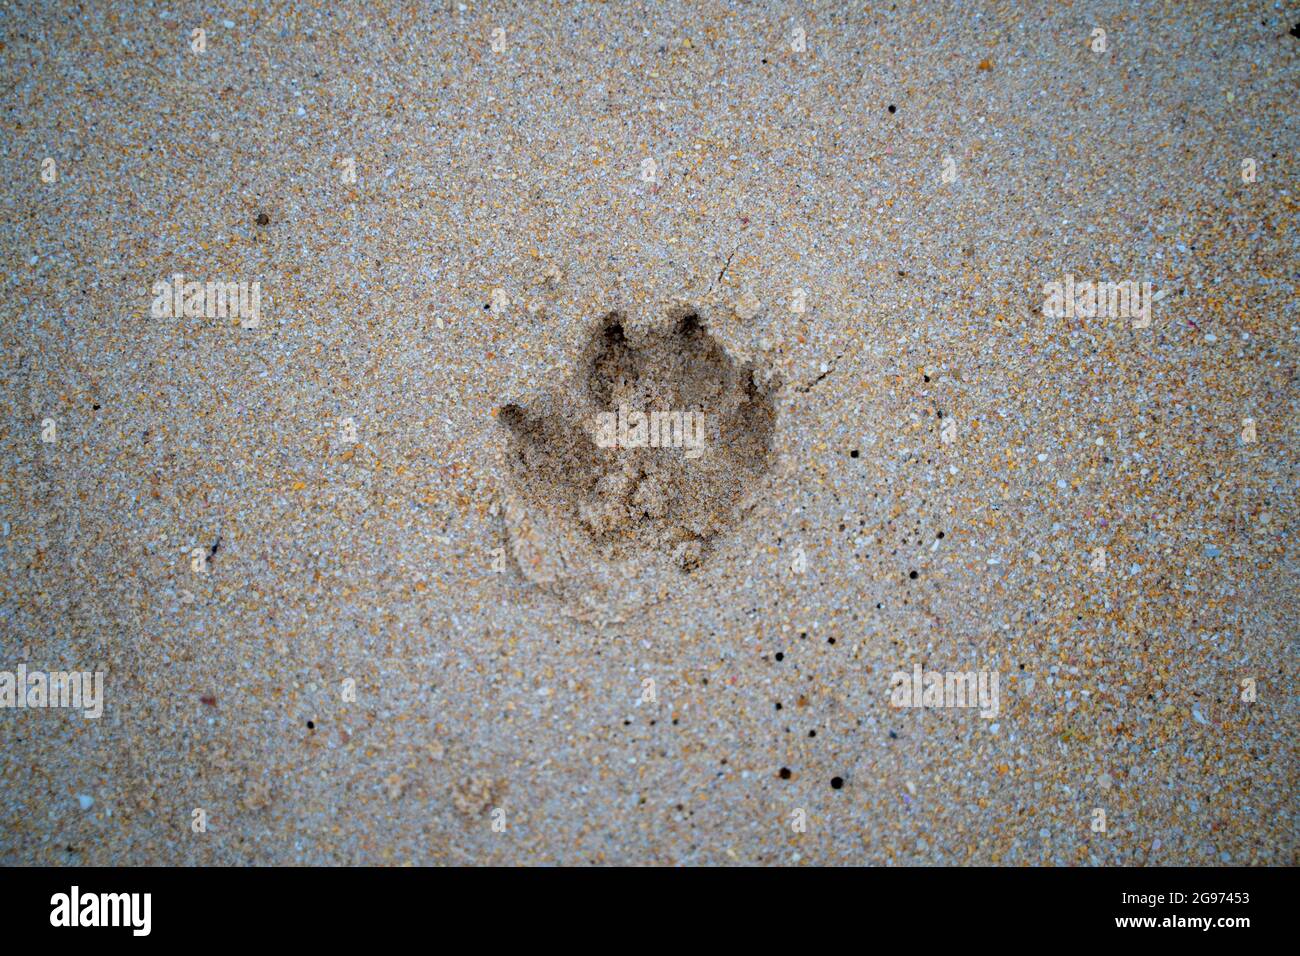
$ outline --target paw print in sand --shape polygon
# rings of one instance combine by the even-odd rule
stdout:
[[[732,359],[704,325],[697,310],[685,310],[639,336],[629,332],[620,313],[608,314],[591,334],[574,372],[562,386],[525,407],[514,403],[499,409],[498,420],[509,431],[504,464],[506,483],[506,521],[515,558],[526,577],[543,584],[593,576],[621,566],[624,577],[631,568],[666,558],[680,572],[692,571],[706,561],[715,542],[728,531],[770,467],[777,412],[774,396],[779,383]]]

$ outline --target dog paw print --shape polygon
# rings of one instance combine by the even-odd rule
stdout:
[[[526,575],[550,558],[556,575],[575,564],[574,552],[586,546],[604,562],[635,560],[650,555],[668,556],[679,571],[691,571],[706,561],[716,541],[731,528],[743,503],[756,491],[771,464],[777,408],[774,398],[779,382],[768,381],[750,365],[737,363],[705,327],[697,310],[685,310],[637,337],[631,336],[620,313],[609,313],[590,334],[574,371],[561,386],[527,406],[511,404],[499,409],[498,420],[509,432],[504,465],[515,514],[528,514],[527,541],[515,527],[515,555]],[[548,554],[537,536],[550,534],[578,542]]]

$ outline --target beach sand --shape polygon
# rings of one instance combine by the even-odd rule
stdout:
[[[1297,168],[1300,37],[1273,3],[1055,3],[418,5],[414,4],[18,4],[0,14],[4,253],[0,299],[0,670],[103,672],[103,716],[62,708],[0,709],[0,862],[7,864],[1296,864]],[[592,449],[589,416],[620,398],[716,415],[702,459],[672,449]],[[997,709],[897,706],[894,674],[996,676]],[[1047,285],[1150,282],[1149,317],[1050,314]],[[176,315],[170,285],[188,282],[257,283],[257,314]]]

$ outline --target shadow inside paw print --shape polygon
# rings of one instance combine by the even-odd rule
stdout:
[[[692,310],[632,341],[618,312],[609,314],[593,332],[576,369],[562,388],[543,396],[530,409],[513,404],[500,408],[498,420],[511,432],[505,467],[513,493],[526,505],[581,531],[605,560],[619,560],[652,551],[670,556],[681,570],[693,570],[707,557],[714,541],[732,525],[738,508],[769,468],[777,413],[773,395],[777,383],[760,384],[753,367],[736,364]]]

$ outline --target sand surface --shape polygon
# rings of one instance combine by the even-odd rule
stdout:
[[[1300,18],[1270,3],[1191,2],[442,5],[18,2],[0,13],[2,261],[0,274],[0,669],[104,672],[103,717],[62,709],[0,709],[0,862],[7,864],[1296,864],[1297,169]],[[724,421],[698,463],[658,450],[589,452],[586,415],[618,399],[694,401]],[[891,674],[930,671],[997,674],[999,711],[893,706]],[[1047,314],[1044,285],[1075,280],[1151,282],[1151,319]],[[154,315],[155,283],[260,282],[259,318]],[[601,343],[609,315],[640,354]]]

